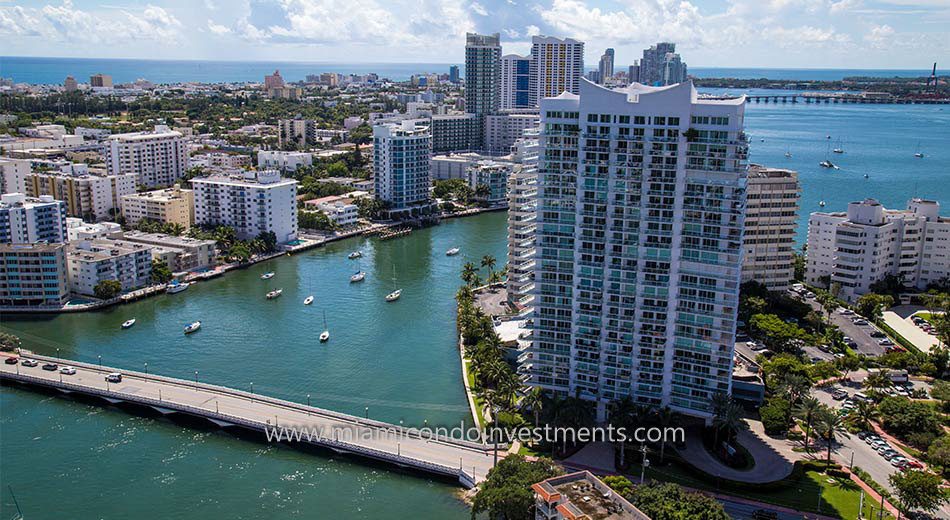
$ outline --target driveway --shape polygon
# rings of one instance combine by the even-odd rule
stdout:
[[[774,439],[764,434],[761,422],[746,420],[748,428],[739,432],[737,442],[747,449],[755,461],[754,467],[748,470],[737,470],[723,464],[705,449],[701,436],[701,430],[693,428],[687,429],[685,448],[678,451],[681,456],[695,466],[709,474],[722,478],[736,481],[752,483],[766,483],[780,480],[786,477],[793,471],[793,461],[801,457],[792,450],[792,445],[784,439]]]
[[[885,323],[923,352],[928,354],[931,349],[939,344],[939,340],[935,337],[925,332],[908,318],[901,316],[906,313],[897,314],[896,309],[882,312]]]

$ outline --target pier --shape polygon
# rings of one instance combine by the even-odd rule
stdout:
[[[864,92],[846,93],[818,92],[806,92],[799,94],[753,95],[746,95],[747,103],[764,103],[785,104],[789,103],[826,104],[950,104],[950,98],[906,97],[899,97],[888,94]]]
[[[429,432],[354,416],[244,391],[200,382],[197,371],[193,381],[131,371],[39,355],[28,354],[24,357],[40,362],[36,367],[0,363],[0,381],[97,398],[110,405],[130,404],[147,407],[165,416],[176,414],[202,418],[223,430],[240,429],[263,434],[274,433],[283,427],[305,429],[319,434],[302,437],[298,442],[451,479],[469,489],[484,480],[493,465],[495,455],[491,447],[484,444],[453,439]],[[77,374],[67,375],[42,369],[42,364],[49,362],[74,367]],[[122,382],[109,383],[105,376],[116,372],[122,373]],[[5,360],[13,354],[2,353],[0,357]]]

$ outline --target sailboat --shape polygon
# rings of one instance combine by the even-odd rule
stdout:
[[[393,280],[393,284],[394,290],[385,297],[386,302],[392,302],[398,300],[401,295],[401,289],[396,289],[396,285],[395,266],[393,266],[393,273],[394,271]]]
[[[784,155],[786,159],[787,158],[792,158],[792,155],[788,147]]]
[[[351,283],[360,282],[364,280],[365,278],[365,274],[366,273],[362,272],[358,261],[358,268],[356,272],[352,275],[351,274],[350,281]]]
[[[826,150],[826,158],[820,162],[819,163],[820,166],[824,168],[834,169],[836,170],[840,169],[840,168],[828,159],[828,154]],[[829,149],[830,147],[830,141],[829,143]]]
[[[322,342],[326,342],[328,341],[330,337],[330,333],[327,326],[326,313],[324,310],[324,331],[320,334],[319,339],[322,344]]]
[[[266,296],[267,299],[275,299],[282,295],[282,289],[276,289],[267,293]]]
[[[841,141],[842,140],[838,139],[838,143],[836,147],[833,149],[833,153],[839,154],[843,154],[844,152],[843,148],[841,146]]]
[[[925,157],[924,152],[923,154],[920,150],[920,145],[918,141],[917,150],[914,155],[914,157],[918,158],[922,158]]]

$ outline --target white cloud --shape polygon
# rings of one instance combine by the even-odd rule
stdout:
[[[865,35],[864,39],[869,42],[872,46],[880,48],[885,47],[886,42],[894,36],[895,32],[893,28],[885,24],[883,25],[874,25],[869,32]]]
[[[108,13],[92,13],[76,8],[71,0],[65,0],[59,5],[46,5],[41,8],[24,8],[16,5],[11,9],[0,10],[0,33],[27,36],[39,36],[50,41],[75,45],[85,43],[102,45],[144,40],[168,40],[177,41],[184,24],[163,8],[149,4],[141,12],[134,12],[121,8]]]
[[[834,14],[849,11],[859,7],[863,4],[861,0],[840,0],[832,3],[829,7],[829,11]]]
[[[481,4],[477,2],[472,2],[470,5],[470,9],[477,14],[481,16],[488,16],[489,13],[485,7]]]
[[[541,31],[539,27],[535,25],[528,25],[525,29],[525,35],[529,37],[531,37],[536,36],[541,34]]]
[[[211,20],[208,20],[207,25],[208,30],[215,34],[220,35],[228,34],[232,32],[231,29],[223,25],[218,24]]]
[[[762,30],[762,38],[769,38],[781,47],[788,48],[794,48],[822,46],[826,44],[841,44],[849,42],[850,38],[848,35],[839,33],[832,28],[822,28],[810,26],[802,26],[791,28],[776,26]]]

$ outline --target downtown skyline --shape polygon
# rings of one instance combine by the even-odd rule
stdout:
[[[596,0],[474,1],[378,2],[374,0],[359,0],[356,7],[337,5],[337,0],[254,0],[226,4],[218,0],[191,3],[175,0],[107,5],[81,0],[0,3],[0,34],[8,43],[4,54],[15,56],[334,62],[345,56],[350,63],[389,62],[461,63],[465,32],[500,33],[505,52],[527,54],[532,36],[541,35],[575,38],[585,42],[585,62],[593,65],[608,46],[616,49],[616,67],[631,65],[643,48],[658,41],[674,41],[695,67],[858,68],[917,68],[928,62],[946,62],[949,55],[933,43],[947,40],[950,6],[939,0],[695,0],[689,1],[639,0],[611,3]]]

